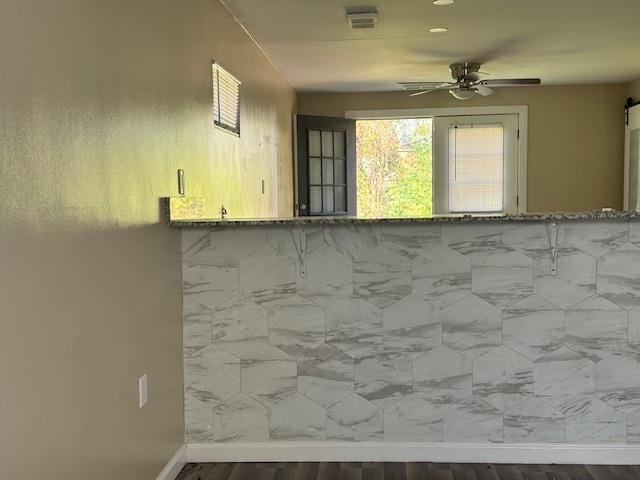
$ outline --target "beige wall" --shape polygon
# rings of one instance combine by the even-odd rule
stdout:
[[[627,85],[597,85],[592,86],[559,86],[501,89],[498,95],[486,98],[482,97],[463,103],[454,99],[445,91],[411,98],[406,92],[374,93],[304,93],[299,95],[299,113],[319,115],[342,116],[348,110],[385,109],[501,105],[529,105],[528,186],[528,211],[577,211],[607,207],[622,208],[624,127],[623,109],[627,92]]]
[[[0,380],[0,479],[153,480],[183,440],[180,232],[160,225],[159,197],[175,194],[176,168],[186,170],[188,193],[207,196],[215,210],[223,201],[232,214],[240,215],[252,209],[268,214],[287,213],[291,205],[290,117],[296,96],[222,7],[215,0],[57,0],[5,0],[0,17],[0,181]],[[243,81],[243,135],[240,140],[211,127],[210,59],[217,58]],[[150,401],[143,410],[137,408],[137,378],[146,371],[149,375]],[[280,197],[269,187],[264,198],[257,194],[261,177],[287,185]],[[245,174],[254,180],[249,188],[238,180]]]
[[[636,101],[640,101],[640,78],[630,83],[629,82],[627,93],[628,96],[633,98],[635,102]]]

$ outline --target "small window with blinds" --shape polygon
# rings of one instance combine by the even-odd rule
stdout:
[[[214,121],[215,125],[229,132],[240,135],[240,88],[241,82],[226,70],[218,64],[214,62],[212,66]]]
[[[504,208],[504,128],[500,125],[483,125],[479,126],[453,126],[449,128],[449,160],[448,171],[449,211],[454,213],[471,212],[502,212]]]

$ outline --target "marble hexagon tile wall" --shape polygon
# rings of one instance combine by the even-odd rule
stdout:
[[[552,277],[547,225],[543,223],[389,224],[305,226],[306,253],[299,251],[301,227],[257,227],[183,231],[185,415],[188,442],[335,441],[562,443],[640,443],[640,224],[631,222],[563,222],[559,232],[558,274]]]

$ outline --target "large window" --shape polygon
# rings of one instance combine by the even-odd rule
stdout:
[[[519,172],[519,118],[517,114],[500,114],[496,115],[445,115],[428,118],[402,118],[356,121],[357,145],[357,200],[359,216],[373,218],[396,217],[429,217],[433,215],[462,214],[488,214],[517,213],[519,209],[519,176],[525,172]]]

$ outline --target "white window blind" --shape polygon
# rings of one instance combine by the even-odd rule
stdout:
[[[449,164],[448,168],[449,198],[449,211],[454,212],[501,212],[504,208],[504,128],[500,125],[478,125],[476,126],[451,126],[448,133],[449,137]]]
[[[218,64],[212,63],[213,85],[214,124],[218,126],[239,135],[240,133],[240,87],[241,83],[231,74]]]

